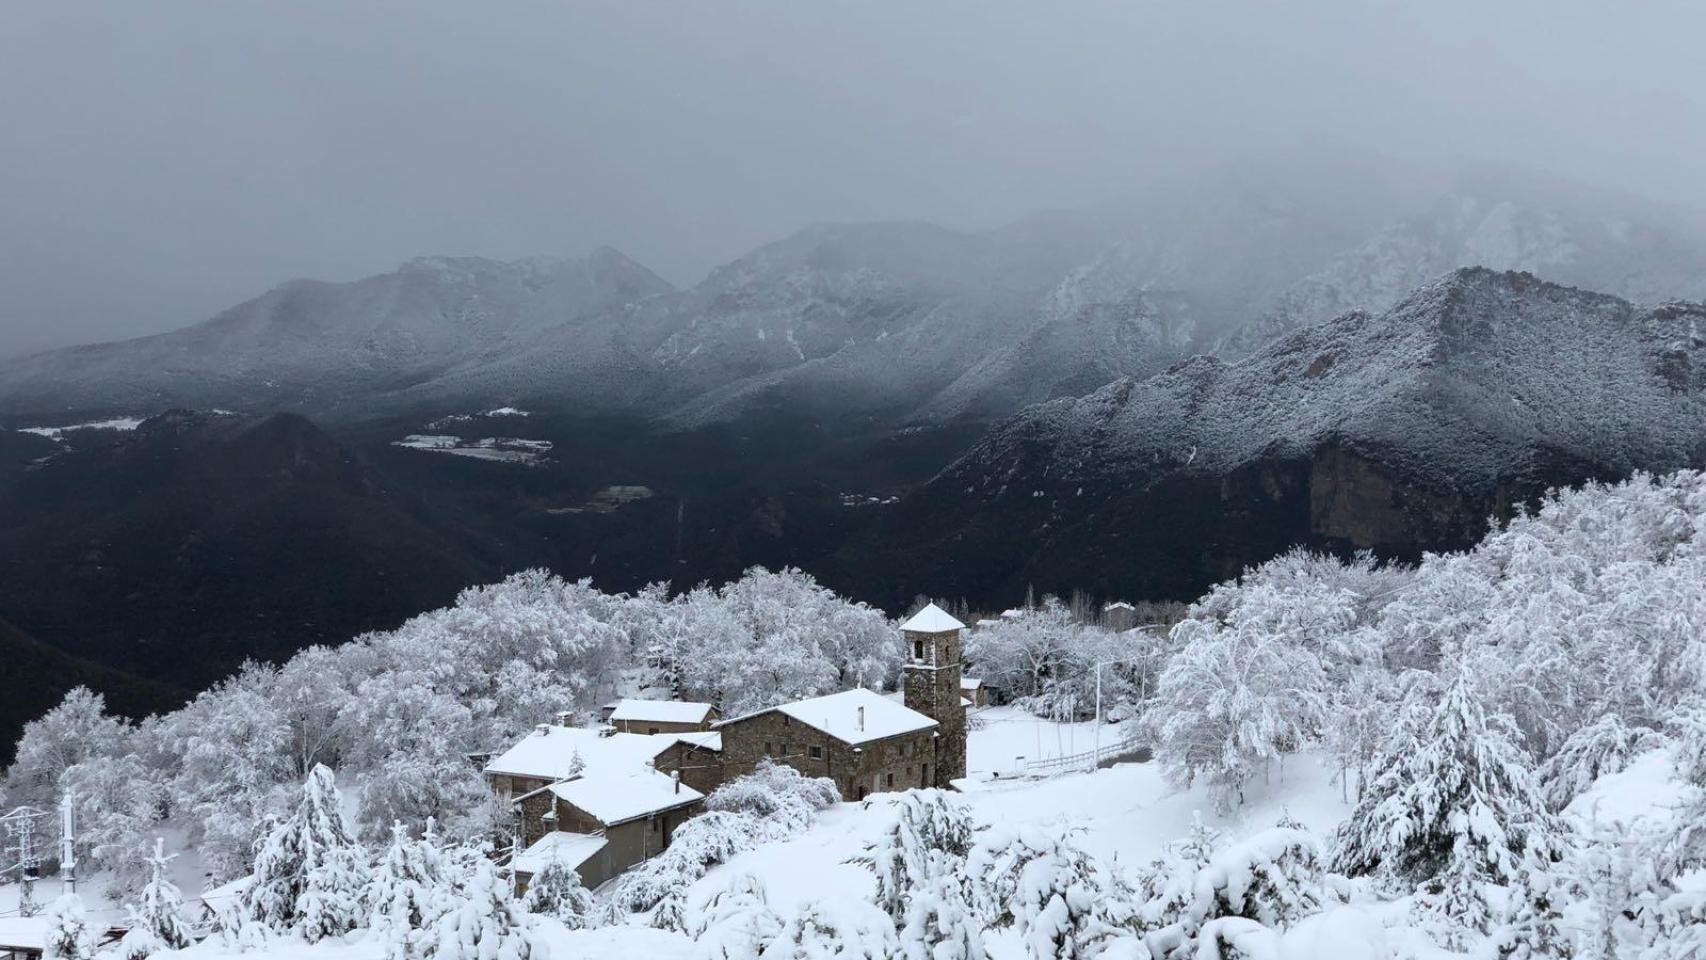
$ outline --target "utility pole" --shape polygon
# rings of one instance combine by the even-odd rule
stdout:
[[[18,915],[27,917],[36,915],[40,909],[34,898],[34,887],[41,859],[35,842],[39,827],[38,822],[46,819],[49,814],[41,809],[22,806],[0,817],[0,833],[9,841],[7,851],[12,862],[0,870],[0,876],[17,871],[20,890]]]

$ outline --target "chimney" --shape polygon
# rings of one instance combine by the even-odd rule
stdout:
[[[857,731],[863,732],[865,728],[865,707],[860,705],[857,709]]]
[[[534,732],[536,736],[545,736],[549,734],[550,730],[550,725],[541,723],[537,725]]]
[[[566,727],[571,726],[574,715],[572,711],[559,711],[556,715],[557,725]]]
[[[679,769],[671,772],[671,776],[673,787],[673,792],[678,795],[680,791],[681,778]]]

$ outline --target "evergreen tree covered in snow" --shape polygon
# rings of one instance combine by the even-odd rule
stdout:
[[[254,880],[244,893],[244,904],[249,917],[277,933],[294,932],[311,942],[352,931],[362,918],[362,899],[368,876],[365,854],[350,835],[341,812],[342,801],[330,769],[318,765],[309,773],[296,809],[289,817],[276,823],[262,838],[255,857]]]
[[[692,960],[756,960],[765,945],[776,938],[782,930],[782,920],[769,906],[767,893],[761,881],[753,874],[740,874],[696,906],[689,914],[687,930],[694,942]]]
[[[1133,893],[1120,876],[1079,847],[1070,831],[1035,828],[990,831],[980,839],[966,863],[976,889],[978,914],[993,927],[1014,929],[1031,958],[1071,958],[1095,956],[1115,943],[1134,937],[1137,927]]]
[[[97,933],[91,928],[82,899],[76,893],[64,893],[50,905],[45,915],[46,922],[44,960],[90,960],[95,950]]]
[[[596,918],[596,903],[590,891],[585,888],[577,871],[559,859],[553,859],[531,877],[523,902],[523,908],[533,914],[554,917],[570,929],[581,929],[593,924]]]
[[[1551,810],[1560,811],[1601,776],[1622,771],[1636,754],[1657,744],[1658,739],[1651,729],[1627,727],[1616,714],[1608,714],[1568,737],[1557,752],[1545,761],[1535,773],[1538,785]]]
[[[978,898],[965,865],[976,827],[966,806],[940,790],[907,791],[894,800],[894,822],[855,860],[872,871],[876,884],[876,902],[892,919],[908,956],[923,960],[978,960],[985,955]]]
[[[531,917],[514,901],[509,881],[499,876],[495,867],[487,861],[477,866],[465,889],[453,905],[421,939],[421,955],[432,960],[548,960],[549,950],[536,936]]]
[[[390,845],[375,867],[362,895],[370,928],[386,943],[387,957],[397,960],[415,955],[420,931],[430,928],[449,906],[450,891],[444,862],[428,831],[427,837],[418,840],[411,837],[401,823],[394,823]]]
[[[157,838],[153,855],[148,858],[149,878],[141,893],[139,901],[127,909],[130,927],[120,944],[120,953],[128,960],[140,960],[165,950],[182,948],[192,943],[192,928],[184,913],[182,896],[167,874],[167,866],[176,855],[166,856],[163,840]]]
[[[1353,876],[1379,871],[1416,884],[1439,876],[1471,874],[1487,882],[1505,884],[1514,877],[1526,850],[1556,859],[1560,829],[1533,782],[1526,755],[1505,718],[1486,715],[1466,678],[1460,674],[1431,707],[1418,695],[1407,707],[1375,766],[1381,771],[1334,838],[1331,869]]]
[[[856,861],[871,870],[875,878],[877,903],[900,925],[906,924],[910,899],[931,880],[933,866],[951,869],[969,853],[974,826],[969,810],[942,791],[931,789],[902,793],[894,801],[895,816],[891,825],[865,851]],[[931,853],[941,853],[945,858],[932,858]]]
[[[1567,883],[1557,872],[1557,866],[1529,855],[1510,886],[1503,922],[1493,938],[1499,960],[1567,960],[1574,955],[1574,936],[1566,927],[1563,911],[1569,900]]]

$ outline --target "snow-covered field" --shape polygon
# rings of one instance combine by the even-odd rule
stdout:
[[[43,426],[19,428],[18,432],[33,434],[57,441],[61,441],[65,433],[80,430],[132,431],[136,429],[144,420],[140,417],[121,417],[112,419],[59,426]]]
[[[448,434],[412,434],[399,441],[393,441],[392,445],[409,449],[446,454],[482,460],[530,465],[538,463],[554,446],[550,441],[492,437],[471,440]]]

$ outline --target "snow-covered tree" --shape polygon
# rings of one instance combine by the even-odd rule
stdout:
[[[1419,694],[1411,700],[1375,766],[1381,771],[1335,837],[1331,868],[1352,876],[1379,870],[1415,883],[1469,866],[1490,883],[1509,883],[1528,849],[1553,858],[1559,853],[1559,828],[1534,784],[1528,761],[1507,719],[1488,715],[1474,696],[1469,680],[1459,674],[1430,707]]]
[[[753,874],[739,874],[691,910],[688,916],[687,931],[694,941],[693,960],[756,960],[766,944],[775,939],[782,931],[782,920],[770,907],[763,883]]]
[[[182,896],[167,874],[167,866],[177,856],[164,854],[164,840],[157,837],[152,855],[147,858],[148,878],[137,903],[127,908],[130,927],[121,941],[119,951],[126,960],[142,960],[164,950],[182,949],[192,943],[192,928],[184,912]]]
[[[581,929],[594,924],[597,916],[597,905],[590,891],[585,888],[577,871],[560,860],[552,859],[532,876],[523,900],[523,908],[533,914],[554,917],[570,929]]]
[[[1657,744],[1659,738],[1649,729],[1627,727],[1616,714],[1607,714],[1595,722],[1571,734],[1558,751],[1545,761],[1536,771],[1537,783],[1550,809],[1560,811],[1602,776],[1623,770],[1635,755]]]
[[[804,903],[784,924],[781,931],[762,950],[759,960],[888,960],[896,955],[897,946],[892,929],[861,924],[856,917],[836,913],[817,901]]]
[[[1557,866],[1532,855],[1527,857],[1510,886],[1503,921],[1492,940],[1500,960],[1566,960],[1574,956],[1574,937],[1565,924],[1563,911],[1568,902],[1567,884],[1557,872]]]
[[[907,924],[912,901],[921,895],[922,888],[932,885],[934,868],[956,873],[970,850],[975,825],[965,805],[948,797],[943,791],[932,789],[902,793],[894,801],[895,817],[891,825],[855,861],[869,868],[875,877],[877,902],[901,927]]]
[[[148,879],[148,852],[153,845],[146,834],[165,814],[164,795],[166,786],[138,752],[123,755],[88,759],[63,772],[63,786],[75,805],[83,867],[108,874],[107,895],[114,900],[135,894]]]
[[[217,881],[233,880],[251,871],[256,825],[288,808],[293,790],[289,722],[272,699],[273,667],[249,662],[234,676],[197,696],[191,703],[165,720],[160,735],[177,764],[168,788],[168,802],[172,810],[189,814],[189,839]]]
[[[1138,926],[1133,892],[1118,875],[1078,846],[1070,830],[1032,827],[1015,830],[991,830],[979,839],[967,860],[967,870],[976,886],[977,912],[989,926],[1013,929],[1032,958],[1072,958],[1095,955],[1105,948],[1134,934]]]
[[[126,752],[130,727],[125,721],[107,714],[104,696],[83,687],[76,687],[67,693],[61,703],[38,719],[26,724],[13,763],[6,773],[8,798],[11,803],[51,807],[58,802],[62,780],[67,771],[86,761],[121,756]]]
[[[510,883],[499,875],[492,864],[483,861],[476,868],[466,888],[456,902],[421,939],[421,955],[432,960],[548,960],[549,949],[536,935],[532,918],[514,901]]]
[[[46,922],[44,960],[90,960],[96,948],[96,932],[91,928],[83,902],[76,893],[64,893],[50,905],[45,915]]]
[[[254,879],[243,895],[247,916],[277,933],[294,932],[311,942],[352,931],[363,917],[362,898],[368,877],[365,854],[350,835],[341,812],[342,801],[331,770],[317,765],[305,781],[296,811],[270,828],[260,841],[255,859]]]
[[[1269,617],[1256,616],[1229,624],[1206,618],[1187,619],[1173,629],[1174,643],[1181,649],[1162,675],[1153,714],[1158,718],[1156,751],[1169,776],[1176,784],[1187,785],[1200,776],[1215,785],[1222,806],[1241,804],[1247,782],[1273,762],[1315,736],[1324,718],[1326,681],[1319,657],[1306,645],[1282,633],[1270,633]]]
[[[370,927],[385,944],[388,959],[399,960],[416,955],[420,931],[430,928],[449,906],[449,880],[443,859],[431,838],[413,839],[401,823],[394,823],[390,845],[374,869],[364,890],[362,899]]]
[[[754,771],[736,778],[718,787],[706,799],[707,811],[742,813],[754,817],[767,837],[777,838],[796,835],[810,825],[818,813],[842,801],[838,789],[832,779],[805,776],[791,767],[775,763],[769,758],[761,758]]]

